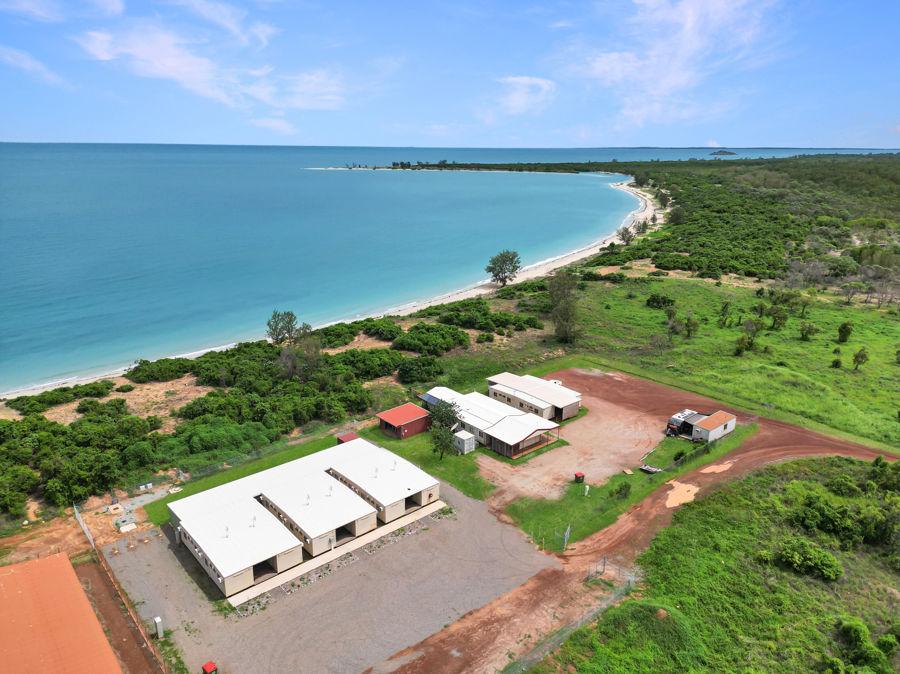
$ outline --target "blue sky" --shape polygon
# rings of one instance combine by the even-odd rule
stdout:
[[[211,0],[0,0],[0,141],[32,141],[524,147],[687,146],[900,147],[900,2],[871,0],[863,3],[799,0],[615,0],[596,2],[463,1],[419,2],[264,0],[243,3]]]

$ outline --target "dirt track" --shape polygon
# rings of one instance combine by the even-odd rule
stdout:
[[[541,571],[525,583],[483,607],[467,614],[448,627],[416,645],[396,654],[372,670],[376,672],[491,672],[501,669],[510,662],[510,655],[521,656],[540,638],[584,615],[595,602],[597,590],[587,590],[583,580],[603,557],[620,566],[630,566],[661,529],[669,524],[676,509],[673,504],[685,499],[669,499],[673,487],[667,484],[622,515],[613,525],[576,544],[559,557],[564,567]],[[753,417],[729,409],[737,414],[740,422],[756,421],[760,430],[737,450],[709,466],[679,476],[680,492],[688,484],[701,496],[713,486],[739,477],[768,464],[806,457],[838,454],[872,461],[881,452],[771,419]],[[659,417],[662,425],[673,411],[686,407],[706,411],[729,408],[707,398],[622,374],[568,370],[552,375],[566,380],[567,385],[595,397],[612,401],[618,405]]]

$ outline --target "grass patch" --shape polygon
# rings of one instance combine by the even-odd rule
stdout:
[[[157,646],[170,671],[173,674],[190,674],[190,671],[184,662],[182,651],[171,638],[172,630],[165,630],[164,634],[164,638],[157,640]]]
[[[674,462],[676,457],[680,454],[687,455],[698,449],[698,445],[684,438],[666,437],[645,457],[644,462],[648,465],[664,469],[669,468]]]
[[[451,484],[469,497],[483,501],[496,487],[479,474],[474,452],[467,455],[446,454],[442,460],[432,450],[429,432],[423,433],[401,440],[388,436],[376,426],[359,432],[360,436],[399,455],[415,464],[428,473]]]
[[[584,496],[584,485],[572,483],[561,499],[548,499],[520,498],[507,505],[506,511],[519,527],[529,535],[536,544],[553,551],[562,551],[563,535],[567,527],[571,525],[570,543],[578,541],[612,524],[620,514],[670,480],[688,471],[713,461],[736,449],[758,429],[757,425],[740,425],[730,434],[721,440],[711,444],[707,453],[694,455],[673,469],[655,474],[647,474],[637,471],[632,475],[619,474],[612,476],[603,486],[591,486],[588,495]]]
[[[499,461],[512,465],[521,465],[540,455],[559,447],[566,446],[570,444],[565,440],[561,438],[537,450],[515,458],[511,458],[497,453],[490,449],[479,445],[476,450],[477,451]]]
[[[873,465],[844,457],[798,461],[769,467],[745,479],[724,485],[709,495],[678,510],[671,526],[659,533],[647,551],[638,559],[647,579],[638,599],[631,599],[605,612],[597,622],[577,630],[561,647],[534,670],[540,674],[563,671],[608,672],[702,672],[898,671],[898,655],[885,656],[871,645],[859,649],[838,626],[857,621],[867,627],[866,642],[891,641],[883,635],[898,632],[896,601],[900,576],[890,565],[890,544],[874,542],[850,546],[833,534],[797,523],[810,494],[821,494],[838,506],[870,512],[887,507],[898,492],[889,490],[886,484],[847,496],[835,494],[836,485],[866,486],[874,471]],[[835,582],[826,581],[816,574],[804,574],[774,560],[772,554],[785,541],[800,537],[828,551],[839,563],[843,573]]]
[[[333,436],[317,438],[296,445],[288,446],[285,441],[280,441],[273,446],[285,446],[282,450],[276,451],[258,459],[191,481],[183,485],[182,491],[176,494],[172,494],[146,505],[145,510],[150,521],[158,526],[162,526],[169,521],[170,517],[167,505],[180,499],[293,460],[335,445],[336,441]]]

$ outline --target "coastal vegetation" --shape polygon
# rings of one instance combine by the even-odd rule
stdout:
[[[817,284],[834,279],[859,282],[873,287],[873,293],[886,294],[891,283],[884,269],[896,268],[900,247],[900,160],[895,154],[873,155],[824,155],[777,159],[702,161],[607,162],[540,164],[466,164],[422,165],[431,169],[478,169],[551,172],[613,172],[633,175],[637,186],[647,189],[669,211],[666,226],[627,246],[611,244],[592,261],[595,266],[617,265],[648,257],[659,270],[687,270],[714,279],[729,272],[757,278],[790,278],[792,282]]]
[[[485,269],[486,272],[490,274],[493,282],[498,283],[501,287],[505,286],[515,278],[522,266],[521,259],[517,252],[509,250],[504,250],[491,257]]]
[[[631,672],[640,671],[754,671],[897,672],[899,625],[895,599],[900,587],[900,557],[896,546],[900,519],[900,464],[877,459],[873,464],[844,458],[806,460],[773,466],[682,507],[638,561],[645,575],[638,596],[605,611],[599,620],[580,629],[534,670],[538,672],[575,671]]]

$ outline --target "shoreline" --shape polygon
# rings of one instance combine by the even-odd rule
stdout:
[[[387,316],[405,316],[436,305],[482,296],[497,290],[498,286],[485,278],[473,284],[439,295],[373,311],[357,317],[341,319],[315,326],[319,328],[346,321]],[[598,249],[616,240],[618,235],[614,232],[579,248],[523,267],[516,276],[515,282],[530,280],[548,275],[552,271],[587,258],[596,253]],[[51,389],[88,383],[122,375],[131,368],[130,364],[100,373],[78,375],[43,383],[25,386],[0,392],[0,400],[22,396],[35,395]],[[641,219],[649,219],[657,209],[651,198],[633,185],[633,178],[610,184],[610,187],[627,192],[639,199],[639,206],[626,215],[620,226],[630,225]],[[236,341],[177,354],[163,356],[159,358],[196,358],[208,352],[228,350],[240,343]],[[334,168],[333,170],[358,170],[356,169]]]

